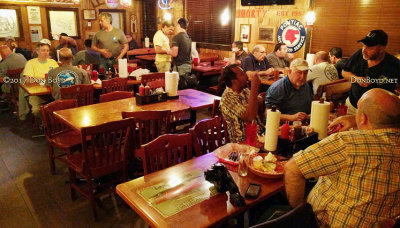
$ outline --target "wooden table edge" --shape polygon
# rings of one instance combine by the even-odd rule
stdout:
[[[36,93],[31,93],[28,91],[28,87],[30,87],[25,85],[25,84],[19,84],[20,87],[30,96],[34,96],[49,95],[51,94],[51,90],[49,86],[41,86],[44,87],[48,88],[48,90],[44,92]]]

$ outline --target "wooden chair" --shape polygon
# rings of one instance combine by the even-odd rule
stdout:
[[[122,99],[128,98],[132,98],[133,96],[133,92],[121,91],[114,91],[109,93],[100,95],[100,103],[105,102],[107,102]]]
[[[65,162],[64,154],[71,154],[74,148],[77,149],[81,144],[81,138],[79,132],[75,131],[67,126],[59,122],[54,116],[53,112],[59,110],[78,107],[77,100],[73,99],[68,100],[59,100],[40,107],[44,126],[44,131],[48,147],[50,170],[51,174],[55,174],[55,158]],[[54,151],[54,147],[62,149],[66,153],[55,155]]]
[[[326,93],[326,99],[327,101],[331,101],[335,104],[335,108],[341,101],[343,104],[348,96],[348,92],[349,92],[351,88],[351,84],[349,81],[345,81],[345,82],[338,83],[329,85],[327,85],[325,89]]]
[[[220,116],[220,117],[222,116],[221,111],[219,107],[220,103],[220,100],[218,99],[214,99],[212,110],[212,112],[211,116],[213,117]]]
[[[212,152],[219,147],[229,142],[228,138],[226,126],[221,123],[221,118],[217,117],[213,117],[215,118],[201,120],[190,129],[190,132],[192,136],[193,144],[195,150],[196,156],[200,156]]]
[[[103,80],[102,83],[102,93],[104,94],[116,91],[127,91],[127,78],[122,78],[116,77],[118,78],[113,78],[109,80]]]
[[[222,96],[223,93],[226,87],[226,85],[224,81],[223,80],[223,72],[225,68],[224,66],[221,71],[221,74],[219,78],[218,83],[216,86],[209,87],[209,89],[210,93],[218,96]]]
[[[143,85],[147,85],[152,89],[161,87],[165,88],[165,73],[152,73],[148,74],[145,74],[141,76],[141,82]]]
[[[78,102],[78,106],[82,106],[86,105],[93,104],[93,99],[94,89],[93,85],[81,84],[77,84],[79,85],[74,85],[69,87],[61,88],[60,89],[61,99],[76,99]]]
[[[183,134],[168,134],[160,136],[154,140],[146,144],[141,146],[144,154],[143,160],[144,172],[145,175],[161,170],[179,163],[183,162],[192,158],[192,136],[188,133]]]
[[[257,98],[258,106],[258,115],[261,121],[262,119],[262,122],[264,122],[265,114],[265,100],[266,92],[263,92],[259,94]]]
[[[19,83],[10,83],[10,94],[9,94],[6,96],[9,104],[11,113],[16,113],[17,117],[18,115],[18,109],[19,89]],[[17,68],[19,69],[8,70],[6,74],[9,78],[15,82],[19,81],[21,73],[23,72],[24,68]]]
[[[93,213],[96,220],[98,219],[95,204],[95,199],[107,193],[114,192],[114,186],[126,180],[127,172],[126,173],[127,159],[127,149],[132,142],[130,139],[134,131],[132,131],[135,121],[133,118],[129,118],[103,124],[101,125],[82,128],[81,132],[82,148],[82,152],[71,155],[67,155],[67,160],[69,167],[71,196],[74,201],[76,198],[76,190],[90,201]],[[76,176],[77,174],[86,180],[86,186],[78,185]],[[106,176],[108,178],[103,178],[100,183],[93,183],[93,178],[98,178]],[[120,174],[116,176],[111,176],[114,174]]]
[[[331,81],[330,82],[323,84],[322,84],[318,86],[316,94],[314,96],[314,100],[319,100],[323,95],[326,91],[326,87],[330,85],[340,83],[347,82],[347,80],[345,79],[341,79],[337,80]]]

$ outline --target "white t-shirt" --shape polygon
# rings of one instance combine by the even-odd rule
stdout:
[[[331,81],[337,80],[339,79],[337,70],[336,69],[334,65],[327,62],[323,62],[318,64],[314,65],[309,69],[312,69],[308,72],[307,81],[312,81],[313,87],[313,91],[314,95],[315,95],[319,86],[319,85],[327,83]]]

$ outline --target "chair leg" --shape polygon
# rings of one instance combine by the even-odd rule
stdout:
[[[52,175],[55,175],[55,164],[54,153],[54,149],[49,143],[48,145],[49,161],[50,167],[50,171]]]
[[[76,173],[73,169],[69,168],[70,184],[71,197],[72,201],[75,201],[76,199],[76,189],[72,186],[76,186]]]
[[[89,199],[92,209],[93,214],[96,221],[100,220],[98,218],[98,216],[96,210],[95,199],[93,191],[94,189],[92,185],[92,182],[89,177],[87,180],[88,188],[88,193]]]

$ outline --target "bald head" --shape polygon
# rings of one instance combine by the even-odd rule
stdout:
[[[373,129],[388,128],[400,128],[400,98],[394,94],[388,91],[381,89],[376,88],[368,91],[362,96],[358,102],[358,115],[365,114],[370,124]]]
[[[12,53],[12,50],[6,45],[1,45],[0,48],[0,53],[3,60],[7,57]]]
[[[65,63],[72,63],[73,57],[72,51],[68,48],[61,48],[59,54],[60,61],[64,64]]]
[[[329,62],[329,56],[328,52],[322,51],[320,51],[316,53],[315,56],[315,62],[316,64],[324,62]]]

